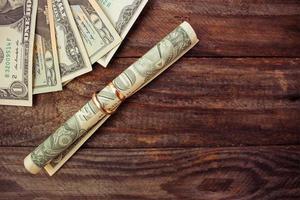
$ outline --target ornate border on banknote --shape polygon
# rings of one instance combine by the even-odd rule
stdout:
[[[133,16],[138,8],[142,2],[142,0],[134,0],[134,2],[130,5],[124,7],[123,10],[122,10],[117,22],[116,21],[115,27],[118,33],[121,34],[124,30],[127,25],[130,21]]]
[[[113,11],[106,11],[107,16],[111,21],[119,34],[124,39],[144,8],[149,0],[134,0],[132,3],[124,7],[117,15],[119,16],[117,20],[114,20],[110,18],[108,13],[107,12],[112,12],[111,15],[114,15]],[[97,62],[104,67],[108,67],[107,66],[116,52],[120,46],[121,45],[118,45],[108,53],[99,60]],[[100,1],[102,0],[89,0],[89,1],[96,11],[100,10],[101,6],[103,6],[101,2]]]
[[[37,9],[37,1],[26,0],[23,4],[23,11],[24,13],[22,18],[16,22],[10,25],[11,28],[16,29],[17,32],[22,32],[22,40],[20,45],[22,45],[22,52],[17,52],[17,54],[22,54],[22,60],[18,61],[20,65],[15,67],[22,67],[22,78],[12,82],[9,88],[0,88],[0,104],[11,105],[32,106],[32,75],[33,53],[33,49],[35,34],[35,25]],[[3,56],[2,62],[5,61],[4,54],[2,54]],[[17,79],[17,77],[12,77],[12,79]],[[11,48],[10,51],[14,51]]]

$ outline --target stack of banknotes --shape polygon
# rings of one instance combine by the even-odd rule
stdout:
[[[97,62],[104,67],[108,65],[123,39],[124,39],[146,4],[148,0],[0,0],[0,105],[32,106],[32,95],[63,90],[61,88],[75,78],[93,70],[91,65]]]

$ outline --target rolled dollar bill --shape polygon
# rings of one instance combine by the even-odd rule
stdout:
[[[74,115],[25,158],[24,163],[25,168],[32,174],[36,174],[53,159],[55,158],[66,150],[75,142],[85,134],[99,122],[116,111],[119,106],[124,100],[132,95],[143,87],[175,62],[196,44],[198,41],[197,37],[192,27],[185,21],[141,58],[129,67],[102,90],[98,93],[93,95],[92,99],[85,105]]]

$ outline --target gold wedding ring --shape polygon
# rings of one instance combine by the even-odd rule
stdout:
[[[105,109],[99,101],[97,97],[97,95],[95,92],[92,97],[92,100],[93,102],[101,112],[107,115],[110,115],[114,113],[116,111],[112,111]]]
[[[104,108],[104,107],[100,102],[98,99],[97,95],[95,92],[92,97],[92,100],[93,102],[100,111],[107,115],[109,115],[113,114],[116,110],[116,108],[114,111],[110,111],[110,110]],[[114,92],[117,98],[122,102],[127,98],[116,88],[112,82],[110,82],[109,85]]]

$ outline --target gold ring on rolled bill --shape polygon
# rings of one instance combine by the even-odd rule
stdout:
[[[105,114],[108,115],[109,115],[113,114],[116,110],[118,108],[115,108],[115,109],[111,111],[105,108],[104,107],[98,99],[96,93],[94,93],[92,97],[92,100],[100,111]]]
[[[107,109],[105,109],[105,108],[98,99],[97,95],[95,92],[92,97],[92,100],[99,109],[99,110],[107,115],[111,115],[112,114],[117,110],[117,107],[113,108],[115,109],[111,111]],[[113,91],[118,99],[122,102],[127,98],[116,88],[112,82],[111,81],[108,85]]]
[[[186,22],[184,22],[149,51],[142,57],[128,68],[115,79],[113,81],[97,94],[85,105],[66,122],[60,127],[24,159],[24,164],[26,169],[33,174],[37,173],[46,165],[58,156],[68,150],[77,139],[84,135],[90,135],[89,132],[99,121],[103,119],[116,110],[116,109],[122,102],[126,98],[132,95],[142,88],[174,63],[195,45],[198,41],[196,34],[191,26]],[[75,152],[71,150],[70,152]]]

